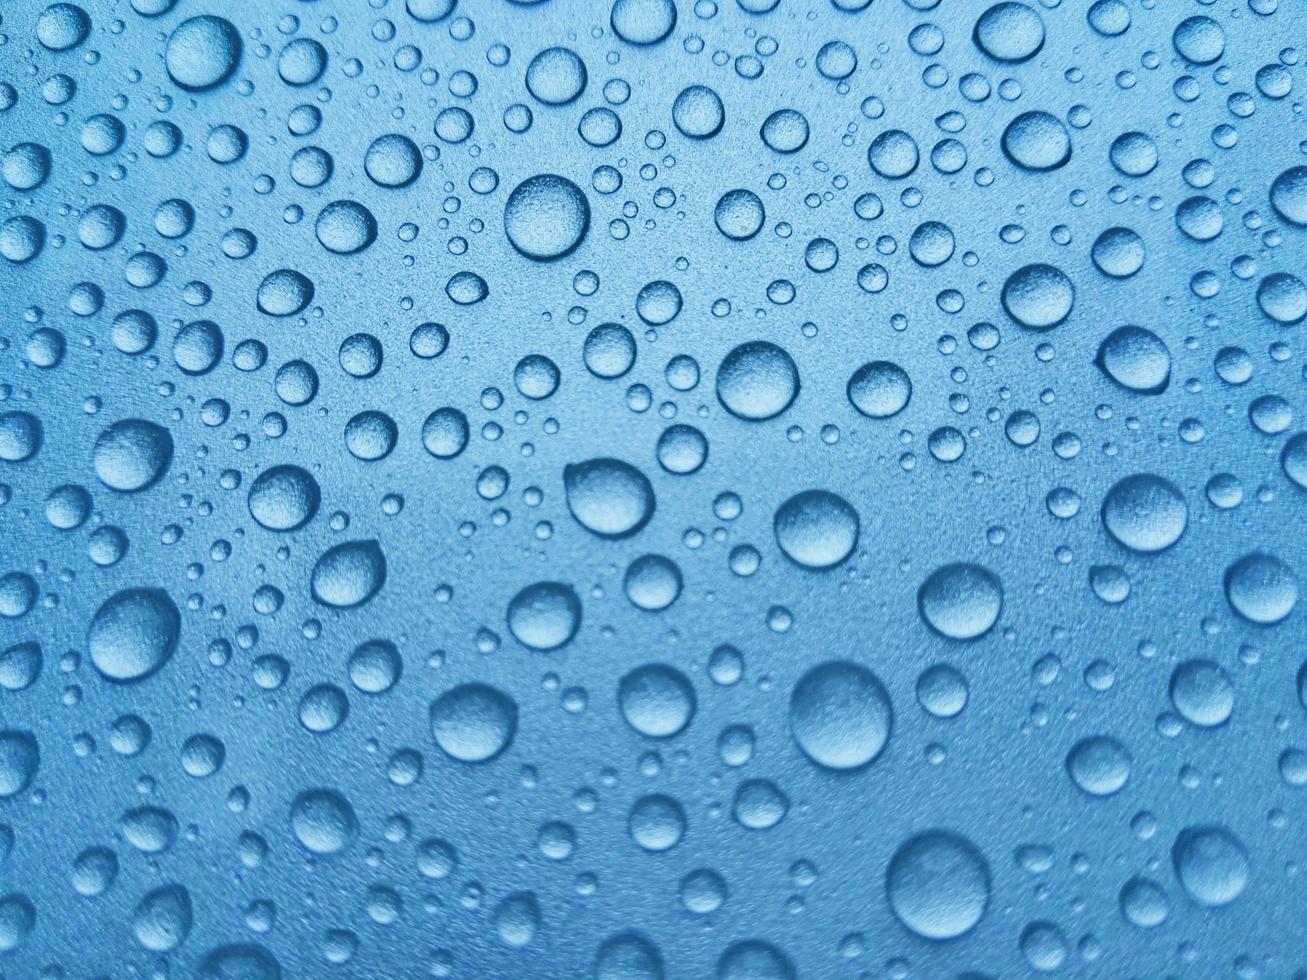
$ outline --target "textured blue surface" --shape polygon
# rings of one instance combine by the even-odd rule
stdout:
[[[1306,9],[1299,0],[547,0],[77,0],[10,0],[0,23],[0,977],[921,978],[1302,978],[1307,967],[1307,609],[1307,390],[1301,322],[1307,315]]]

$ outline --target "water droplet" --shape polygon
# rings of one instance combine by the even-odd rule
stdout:
[[[157,588],[132,588],[115,593],[102,604],[92,619],[87,631],[87,650],[97,670],[108,680],[123,683],[137,682],[151,676],[167,663],[177,646],[181,626],[180,613],[168,594]]]
[[[1154,553],[1168,549],[1179,540],[1187,527],[1188,511],[1184,497],[1171,482],[1153,474],[1142,473],[1126,477],[1114,484],[1105,495],[1101,515],[1104,526],[1113,539],[1125,547],[1137,552]]]
[[[589,226],[590,208],[584,193],[571,180],[552,174],[540,174],[522,181],[510,195],[504,209],[504,228],[510,242],[520,254],[538,261],[547,261],[566,256],[576,249],[584,238]]]
[[[1003,608],[1003,589],[998,577],[982,566],[966,563],[955,563],[938,568],[924,581],[918,592],[918,608],[923,621],[940,635],[953,640],[975,640],[986,634],[997,622]]]
[[[773,523],[776,540],[783,553],[798,565],[810,569],[827,569],[844,562],[857,547],[860,525],[858,513],[844,498],[826,490],[808,490],[791,497],[777,509]]]
[[[886,890],[891,909],[902,924],[918,936],[933,940],[954,939],[970,931],[984,916],[990,897],[990,876],[987,861],[970,841],[950,831],[933,829],[907,840],[894,853],[886,874]]]
[[[361,540],[343,543],[329,548],[316,561],[311,574],[311,591],[314,599],[323,605],[344,609],[355,607],[370,601],[386,582],[388,564],[377,540]]]
[[[684,674],[667,664],[649,664],[631,671],[623,677],[618,687],[618,701],[623,718],[636,731],[651,738],[669,738],[682,732],[689,724],[695,713],[697,700],[694,689]]]
[[[213,15],[202,15],[184,21],[174,29],[168,40],[165,51],[165,62],[169,76],[175,83],[184,89],[197,92],[212,89],[231,77],[240,63],[242,46],[239,33],[231,22]]]
[[[750,421],[759,421],[773,418],[788,409],[797,396],[800,388],[797,366],[785,350],[767,341],[757,340],[739,345],[724,357],[717,371],[716,390],[719,401],[735,417]]]
[[[1171,854],[1176,875],[1188,896],[1199,905],[1213,907],[1226,905],[1234,901],[1246,888],[1250,871],[1249,855],[1242,842],[1222,825],[1198,825],[1184,828],[1176,837]]]
[[[517,728],[518,712],[517,703],[498,689],[479,683],[468,683],[447,691],[432,703],[429,716],[432,733],[437,744],[450,758],[467,763],[480,763],[492,760],[506,750],[513,741]]]
[[[525,646],[533,650],[548,651],[560,648],[570,642],[581,624],[581,603],[574,589],[564,583],[544,581],[527,586],[512,599],[507,609],[507,624],[514,637]]]
[[[296,796],[290,807],[290,827],[295,837],[307,850],[319,855],[335,855],[347,849],[358,834],[358,821],[352,804],[339,790],[326,788],[316,788],[303,791]]]
[[[626,538],[640,531],[653,516],[656,504],[652,485],[642,472],[630,464],[612,458],[598,458],[566,466],[564,470],[564,483],[569,511],[580,525],[598,536],[608,538]]]
[[[852,770],[868,765],[880,755],[890,735],[893,714],[888,693],[875,675],[859,665],[845,661],[832,661],[810,669],[795,686],[790,698],[789,723],[796,742],[806,755],[818,765],[837,770]]]

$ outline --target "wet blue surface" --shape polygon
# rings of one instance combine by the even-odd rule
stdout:
[[[631,0],[580,2],[82,0],[7,4],[0,27],[0,977],[920,978],[1079,977],[1299,978],[1307,974],[1302,861],[1307,849],[1307,629],[1299,594],[1307,567],[1307,393],[1301,323],[1307,316],[1307,134],[1302,96],[1307,13],[1297,1]]]

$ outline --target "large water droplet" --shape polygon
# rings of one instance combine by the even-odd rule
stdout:
[[[170,465],[173,455],[173,440],[168,430],[154,423],[140,419],[126,419],[114,423],[100,433],[96,441],[93,452],[93,464],[97,475],[106,486],[121,492],[136,492],[150,487],[161,478]]]
[[[461,762],[480,763],[493,759],[508,748],[516,733],[518,713],[517,703],[498,689],[479,683],[468,683],[447,691],[432,703],[429,714],[431,730],[437,745],[450,757]]]
[[[1224,577],[1224,587],[1227,600],[1232,609],[1246,620],[1260,625],[1272,625],[1286,618],[1295,606],[1298,596],[1296,576],[1288,565],[1277,556],[1263,552],[1253,552],[1237,560],[1228,567]]]
[[[1029,329],[1042,330],[1056,326],[1066,320],[1074,306],[1075,292],[1071,279],[1057,267],[1038,263],[1022,267],[1007,278],[1002,289],[1002,303],[1007,313],[1020,325]]]
[[[321,855],[333,855],[345,850],[358,834],[358,821],[352,805],[341,791],[327,788],[316,788],[303,791],[293,800],[290,811],[290,826],[297,840],[311,852]]]
[[[759,421],[773,418],[786,410],[798,395],[800,385],[798,371],[794,361],[784,349],[770,342],[758,340],[739,345],[724,357],[718,369],[716,380],[716,392],[721,403],[733,415],[744,420]]]
[[[1101,514],[1104,526],[1113,539],[1131,550],[1147,553],[1163,551],[1176,543],[1186,530],[1188,513],[1184,497],[1171,482],[1155,475],[1144,473],[1126,477],[1113,485],[1105,495]]]
[[[524,256],[540,261],[553,260],[569,254],[581,243],[589,227],[590,209],[585,195],[575,184],[563,177],[552,174],[540,174],[526,179],[513,190],[506,203],[503,217],[505,231],[512,245]]]
[[[0,732],[0,798],[12,797],[26,790],[34,778],[40,763],[40,751],[38,742],[31,731],[8,730]]]
[[[839,770],[857,769],[875,760],[882,751],[890,735],[893,715],[889,695],[879,680],[871,671],[849,661],[832,661],[810,669],[794,687],[790,698],[789,719],[791,731],[798,745],[811,760],[821,766]]]
[[[157,588],[131,588],[116,593],[102,604],[92,619],[87,632],[87,648],[92,661],[102,675],[112,681],[127,683],[143,680],[159,670],[172,657],[180,635],[180,613],[168,594]]]
[[[371,600],[386,582],[388,564],[377,540],[359,540],[340,544],[329,549],[316,560],[311,576],[311,591],[314,599],[321,604],[343,609],[358,606]]]
[[[652,518],[656,504],[653,488],[646,476],[634,466],[619,460],[608,458],[597,458],[564,467],[564,483],[569,511],[581,526],[603,538],[623,538],[635,534]]]
[[[970,931],[985,914],[990,895],[990,876],[987,862],[971,842],[957,834],[944,830],[931,830],[914,837],[900,846],[891,859],[886,876],[886,891],[893,913],[909,930],[926,939],[945,940],[956,938]]]
[[[509,603],[506,617],[509,628],[515,638],[524,645],[534,650],[549,651],[564,646],[573,638],[581,622],[581,603],[574,589],[564,583],[544,581],[530,585],[521,590]]]
[[[1177,835],[1171,853],[1176,874],[1189,897],[1200,905],[1214,907],[1226,905],[1238,898],[1247,885],[1250,869],[1248,852],[1242,842],[1225,827],[1216,824],[1186,827]]]
[[[655,738],[669,738],[682,732],[689,724],[695,713],[697,700],[693,686],[681,671],[665,664],[650,664],[635,669],[623,677],[618,687],[618,701],[623,717],[632,728],[641,734]]]
[[[190,91],[202,91],[219,85],[234,73],[240,61],[242,48],[239,32],[229,21],[217,16],[203,15],[185,20],[174,29],[167,42],[164,59],[169,76],[178,85]]]
[[[269,530],[282,532],[296,530],[311,520],[316,513],[320,502],[320,489],[315,479],[305,469],[289,464],[270,467],[252,481],[248,497],[248,506],[251,514],[260,525]]]
[[[918,609],[925,623],[944,637],[956,640],[975,640],[988,632],[998,620],[1003,607],[1003,589],[998,577],[982,566],[968,563],[955,563],[938,568],[927,578],[918,591]]]
[[[777,509],[773,524],[776,540],[783,553],[798,565],[811,569],[824,569],[834,567],[847,559],[857,546],[860,524],[858,513],[845,499],[829,491],[813,489],[799,493],[787,500]]]

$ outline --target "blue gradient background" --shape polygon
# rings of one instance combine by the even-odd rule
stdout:
[[[63,53],[38,41],[42,2],[0,6],[3,151],[24,141],[49,148],[50,174],[35,190],[4,187],[2,221],[24,214],[44,223],[45,248],[24,264],[0,259],[0,409],[38,416],[43,445],[28,461],[0,461],[0,572],[29,575],[40,596],[0,622],[0,648],[39,642],[43,669],[30,687],[0,690],[0,729],[33,733],[41,752],[30,786],[0,800],[0,976],[205,976],[217,947],[257,943],[285,977],[589,977],[607,939],[636,929],[662,966],[626,977],[1020,977],[1052,963],[1064,977],[1293,977],[1307,966],[1303,764],[1284,766],[1281,753],[1307,745],[1298,674],[1307,651],[1302,608],[1267,627],[1237,616],[1222,584],[1232,562],[1260,550],[1307,574],[1306,495],[1280,459],[1307,412],[1300,325],[1276,323],[1257,303],[1267,274],[1307,275],[1307,232],[1275,212],[1267,196],[1276,176],[1304,162],[1303,67],[1307,14],[1296,0],[1136,3],[1119,37],[1091,30],[1084,3],[1029,0],[1047,35],[1028,62],[996,62],[971,37],[989,2],[880,0],[851,13],[822,0],[783,0],[768,13],[683,0],[668,38],[642,47],[614,35],[607,2],[465,0],[443,21],[422,23],[399,2],[178,2],[154,17],[122,0],[80,0],[90,33]],[[934,827],[962,835],[985,857],[990,882],[984,917],[960,939],[931,941],[904,927],[887,900],[889,860],[906,839]],[[873,763],[850,773],[815,766],[791,735],[791,691],[810,668],[846,659],[875,672],[893,705],[893,732]],[[89,623],[111,594],[142,585],[165,590],[182,614],[170,662],[142,682],[109,683],[87,656]],[[647,526],[625,541],[592,536],[568,513],[565,465],[609,455],[632,463],[652,480],[658,508]],[[508,193],[536,173],[564,175],[586,193],[591,224],[575,252],[549,263],[519,255],[503,231]],[[496,686],[517,704],[515,740],[492,762],[460,763],[432,741],[430,703],[468,681]],[[857,551],[826,572],[799,567],[779,549],[772,524],[779,505],[810,487],[834,491],[859,512]],[[713,388],[723,356],[755,338],[786,349],[802,377],[798,399],[776,419],[748,423],[725,410]],[[917,593],[932,570],[955,561],[981,564],[1004,583],[1001,619],[977,641],[948,640],[922,620]],[[1102,525],[1106,491],[1135,472],[1163,475],[1186,499],[1182,538],[1157,555],[1128,551]],[[244,40],[239,68],[217,89],[189,94],[167,76],[163,50],[180,22],[206,12],[230,19]],[[120,494],[97,479],[92,447],[107,425],[131,417],[166,426],[175,446],[166,473],[148,490]],[[1221,825],[1247,849],[1247,884],[1228,906],[1202,906],[1178,877],[1172,848],[1184,827]],[[646,663],[670,663],[694,685],[696,712],[682,733],[660,740],[632,729],[617,702],[620,678]],[[575,638],[548,654],[522,646],[504,620],[512,597],[538,580],[569,583],[584,609]],[[375,599],[347,611],[314,602],[309,575],[331,545],[376,539],[388,572]],[[1170,385],[1156,396],[1121,388],[1094,364],[1100,340],[1124,323],[1146,326],[1170,349]],[[1003,310],[999,291],[1014,270],[1037,261],[1058,266],[1075,285],[1069,319],[1047,332],[1026,331]],[[313,473],[322,503],[305,528],[277,535],[253,521],[246,501],[257,473],[289,462]],[[357,834],[340,854],[311,855],[292,832],[291,801],[317,786],[338,789],[356,812]],[[1070,118],[1072,159],[1052,172],[1023,171],[1001,149],[1004,127],[1028,109]],[[1183,719],[1169,692],[1176,665],[1197,657],[1222,667],[1234,702],[1227,721],[1207,729]],[[850,374],[869,360],[895,361],[912,379],[911,403],[892,419],[864,418],[845,395]],[[1132,756],[1128,783],[1109,798],[1083,793],[1066,770],[1072,745],[1109,734]],[[170,883],[188,890],[194,923],[173,951],[143,949],[135,924],[142,895]],[[555,44],[581,56],[589,84],[572,104],[542,105],[523,83],[529,60]],[[313,234],[320,209],[341,198],[365,204],[377,222],[376,241],[356,255],[332,255]],[[627,600],[622,581],[632,559],[652,552],[677,563],[684,586],[670,609],[649,613]],[[651,792],[679,801],[687,829],[671,851],[646,854],[628,830],[633,803]],[[425,148],[421,176],[402,190],[377,186],[362,165],[370,142],[393,131]],[[582,362],[585,335],[603,322],[625,323],[639,344],[634,369],[617,381],[595,377]],[[689,84],[712,86],[726,107],[720,135],[693,141],[673,125],[672,100]],[[384,695],[353,688],[348,654],[374,636],[397,645],[404,672]],[[1094,267],[1089,246],[1109,226],[1133,228],[1148,250],[1139,274],[1112,280]],[[173,362],[173,335],[197,318],[218,323],[226,343],[220,364],[194,377]],[[255,306],[260,281],[286,267],[312,280],[315,296],[302,315],[274,319]],[[968,704],[955,719],[935,718],[917,702],[918,676],[944,662],[966,677]],[[366,463],[346,451],[344,424],[361,410],[385,411],[399,429],[393,453]],[[729,241],[713,224],[715,202],[735,187],[760,195],[767,223],[750,242]],[[708,440],[708,462],[689,477],[660,469],[655,446],[670,423],[693,424]],[[782,822],[749,831],[732,816],[738,785],[768,779],[789,799]],[[917,140],[922,161],[907,179],[887,181],[868,166],[870,140],[897,127]],[[630,84],[616,143],[593,148],[576,128],[613,78]],[[423,451],[422,420],[444,405],[467,414],[468,447],[448,461]],[[295,36],[317,39],[329,57],[320,79],[298,88],[278,77],[278,54]],[[1186,64],[1171,36],[1192,15],[1219,22],[1226,47],[1214,64]],[[300,723],[300,698],[321,682],[348,693],[348,719],[318,735]],[[159,854],[132,845],[123,815],[145,805],[173,814],[176,840]],[[1122,886],[1142,875],[1167,895],[1166,921],[1145,930],[1122,914]],[[117,880],[96,899],[73,889],[74,861],[92,845],[117,853]],[[761,122],[781,107],[800,110],[811,134],[797,154],[777,154],[759,137]],[[957,245],[948,263],[925,269],[908,254],[911,232],[928,219],[949,225]],[[114,347],[113,317],[135,307],[159,321],[158,343],[135,357]],[[1130,178],[1108,160],[1113,140],[1134,130],[1156,142],[1157,169]],[[102,252],[79,242],[79,218],[97,203],[121,210],[126,232]],[[1224,230],[1200,243],[1177,228],[1176,206],[1197,194],[1217,202]],[[283,404],[273,375],[293,358],[314,364],[321,384],[311,405]],[[556,393],[534,402],[514,388],[515,364],[542,353],[562,372]],[[89,490],[92,513],[76,530],[51,526],[46,496],[65,483]],[[641,323],[634,300],[652,280],[673,281],[684,305],[668,324]],[[719,910],[694,915],[678,896],[684,876],[706,867],[729,891]],[[341,370],[339,344],[359,332],[381,342],[384,364],[367,380]],[[199,780],[181,766],[182,743],[197,732],[222,740],[222,769]],[[330,153],[334,171],[319,188],[295,183],[290,157],[307,144]],[[529,891],[538,913],[529,943],[506,943],[504,901]],[[853,46],[858,68],[843,84],[821,76],[813,59],[833,39]],[[248,134],[248,152],[229,166],[209,159],[207,133],[225,123]],[[439,881],[418,872],[418,845],[431,837],[453,845],[458,867]],[[149,722],[150,746],[131,758],[113,749],[112,724],[129,713]],[[122,123],[122,144],[104,156],[84,148],[85,121],[103,112]],[[156,233],[155,210],[167,198],[189,202],[195,225],[179,240]],[[449,349],[431,361],[411,355],[409,332],[425,320],[448,327]],[[119,526],[131,545],[112,568],[87,557],[92,531]],[[1101,602],[1089,584],[1093,566],[1118,566],[1131,582],[1126,602]],[[1249,404],[1267,394],[1283,399],[1292,421],[1270,435],[1249,422]],[[454,105],[473,115],[473,136],[455,145],[433,134],[436,114]],[[463,269],[484,277],[490,294],[471,307],[450,302],[445,283]],[[1222,381],[1213,360],[1225,346],[1246,348],[1254,373],[1242,386]],[[572,825],[577,844],[564,862],[545,857],[537,837],[552,820]],[[724,762],[718,741],[729,726],[748,726],[755,744],[746,765]],[[951,175],[931,166],[929,148],[949,135],[966,145],[967,165]],[[129,258],[148,249],[168,267],[152,289],[127,282]],[[165,118],[184,135],[170,158],[146,152],[146,127]],[[967,450],[955,463],[934,459],[928,440],[943,425],[963,432]],[[804,246],[819,235],[838,245],[840,262],[826,274],[804,267]],[[722,644],[743,654],[740,682],[716,684],[707,665]],[[687,392],[668,385],[666,363],[682,353],[698,362],[702,380]],[[1039,416],[1039,440],[1014,446],[1003,426],[1017,409]],[[67,350],[48,368],[27,338],[40,327],[60,331]],[[422,778],[404,787],[387,777],[399,750],[422,754]],[[1293,77],[1287,97],[1266,97],[1254,77],[1275,62]],[[1217,473],[1237,477],[1243,502],[1218,508],[1206,488]],[[498,501],[477,495],[477,474],[497,464],[512,480]],[[1070,486],[1083,501],[1074,519],[1052,517],[1046,495]],[[268,691],[254,677],[265,654],[289,663],[285,684]],[[234,227],[258,237],[248,259],[227,258],[221,240]],[[267,346],[266,365],[242,371],[232,353],[248,337]],[[317,131],[296,137],[286,121],[301,103],[322,111]],[[909,37],[923,23],[943,32],[942,50],[918,55]],[[741,544],[761,553],[757,574],[734,575],[728,555]],[[1033,923],[1053,924],[1064,955],[1041,959]],[[884,292],[860,290],[857,270],[873,261],[889,270]],[[42,91],[55,73],[75,80],[75,96],[52,106]],[[966,73],[984,73],[994,92],[978,103],[958,92]],[[1002,342],[982,352],[966,336],[979,321],[996,325]],[[778,950],[749,967],[730,952],[746,939]],[[513,134],[502,119],[513,102],[531,107],[531,129]],[[255,611],[255,591],[270,584],[285,596],[275,615]],[[1182,175],[1195,158],[1211,161],[1213,182],[1196,189]],[[739,519],[721,520],[712,502],[727,490],[744,501]],[[76,283],[102,289],[100,309],[79,315]],[[591,185],[601,164],[622,172],[616,194]],[[866,191],[885,204],[873,222],[853,210]],[[488,195],[468,187],[478,166],[499,175]],[[449,91],[458,70],[477,77],[470,98]],[[416,71],[394,67],[401,46],[421,49]],[[230,405],[223,425],[205,424],[209,399]],[[1071,459],[1052,448],[1064,432],[1080,440]],[[777,279],[793,284],[792,303],[768,298]],[[1191,283],[1202,271],[1220,284],[1206,299]],[[580,270],[598,275],[593,296],[574,289]],[[936,301],[949,288],[965,302],[952,314]],[[950,111],[966,118],[957,134],[936,123]],[[1200,94],[1176,96],[1186,74]]]

